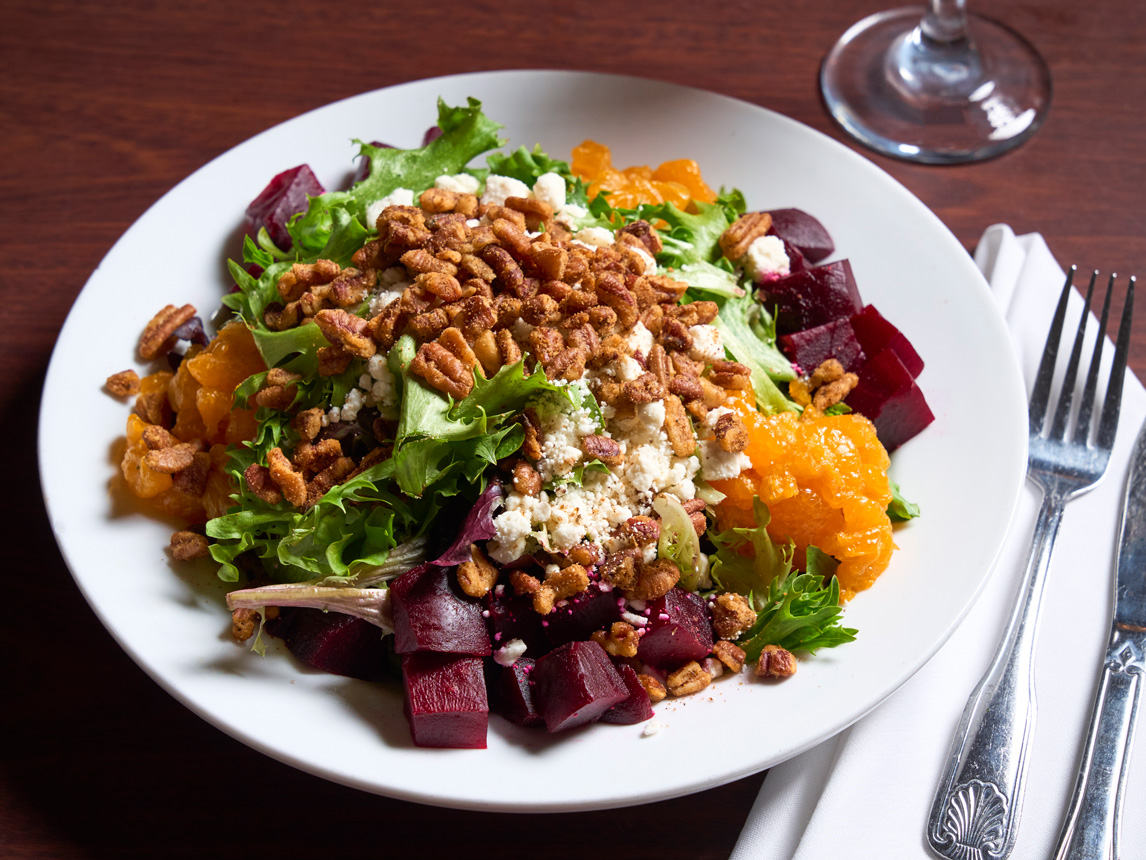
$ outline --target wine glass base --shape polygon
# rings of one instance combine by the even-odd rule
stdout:
[[[969,52],[955,45],[946,54],[932,43],[921,47],[920,23],[925,11],[922,7],[910,7],[877,13],[857,23],[842,36],[823,61],[820,76],[821,92],[832,117],[848,134],[867,147],[893,157],[927,164],[953,164],[988,159],[1013,148],[1030,138],[1044,121],[1051,99],[1051,77],[1044,60],[1028,42],[1009,28],[981,16],[967,13],[967,33],[977,51]]]

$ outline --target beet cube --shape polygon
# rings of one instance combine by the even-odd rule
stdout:
[[[270,182],[266,187],[249,205],[246,211],[249,232],[254,235],[264,226],[274,243],[282,250],[288,250],[293,244],[286,226],[293,214],[307,211],[309,204],[308,197],[322,195],[325,190],[308,166],[304,164],[278,174]]]
[[[621,619],[621,610],[618,603],[619,593],[610,591],[600,591],[598,585],[592,583],[587,590],[570,599],[566,605],[557,607],[545,617],[547,635],[551,646],[555,647],[572,641],[588,639],[594,631],[602,629]]]
[[[713,631],[704,600],[694,593],[674,587],[663,597],[649,603],[650,621],[638,647],[638,658],[659,669],[671,670],[691,661],[700,660],[710,654],[713,646]]]
[[[828,232],[816,218],[801,210],[793,209],[771,210],[772,223],[769,233],[777,236],[799,249],[809,262],[814,264],[830,255],[834,250],[834,244]]]
[[[497,676],[493,685],[497,712],[516,725],[527,727],[542,724],[543,718],[537,710],[531,681],[536,661],[526,657],[520,657],[512,666],[502,667],[494,664],[497,669]]]
[[[762,284],[759,292],[762,300],[777,305],[776,321],[778,333],[783,334],[807,329],[859,313],[863,306],[849,261],[843,260],[803,270]]]
[[[626,699],[611,708],[599,718],[602,723],[629,725],[646,721],[654,715],[649,696],[639,681],[636,673],[629,665],[617,664],[616,668],[629,693]]]
[[[285,621],[274,624],[273,632],[283,638],[289,650],[302,662],[329,673],[371,681],[379,680],[387,675],[387,650],[381,629],[361,618],[317,609],[293,609]]]
[[[629,691],[603,648],[594,641],[568,642],[538,660],[533,671],[535,701],[550,733],[574,728],[595,721],[605,712],[628,697]]]
[[[452,575],[453,568],[442,568],[427,563],[409,570],[393,581],[390,588],[395,634],[395,650],[400,654],[427,651],[488,656],[492,651],[480,604],[458,596],[453,590]]]
[[[550,650],[550,645],[542,622],[543,618],[533,609],[531,597],[518,596],[506,591],[500,597],[491,591],[483,600],[483,605],[488,614],[486,621],[492,646],[501,647],[514,639],[521,639],[525,644],[529,655],[535,659]]]
[[[853,316],[850,321],[856,337],[866,354],[873,357],[886,348],[890,348],[901,361],[913,378],[919,376],[925,364],[907,338],[893,325],[889,322],[871,305],[866,305],[861,312]]]
[[[847,372],[854,370],[864,363],[866,356],[848,319],[840,319],[802,331],[779,336],[776,341],[783,354],[801,369],[801,373],[810,373],[828,358],[836,358]]]
[[[404,656],[402,663],[403,679],[406,695],[404,708],[416,747],[432,747],[485,749],[488,723],[488,703],[481,658],[431,653],[416,653]]]
[[[878,438],[889,452],[917,434],[933,421],[934,417],[913,377],[893,350],[888,347],[871,358],[856,372],[860,380],[844,402],[856,412],[869,418],[875,426]]]

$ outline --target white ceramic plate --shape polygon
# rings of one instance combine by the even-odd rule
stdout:
[[[456,807],[524,811],[591,809],[653,801],[713,787],[778,763],[835,734],[878,705],[917,671],[953,631],[983,585],[1011,520],[1025,466],[1025,393],[1001,318],[977,269],[955,238],[919,200],[866,159],[805,126],[761,108],[703,91],[642,80],[581,73],[524,71],[466,75],[405,84],[331,104],[266,131],[206,165],[158,201],[117,243],[88,281],[63,327],[47,376],[39,428],[41,472],[48,510],[61,550],[87,600],[119,643],[155,680],[202,717],[268,755],[340,783],[399,798]],[[435,120],[439,95],[453,105],[477,96],[516,146],[538,143],[560,158],[587,137],[610,144],[619,165],[695,157],[710,184],[741,187],[752,209],[800,207],[820,218],[852,265],[862,293],[911,338],[928,364],[919,381],[937,418],[933,425],[894,454],[893,473],[924,516],[896,533],[899,552],[878,584],[848,605],[845,622],[860,630],[858,641],[801,662],[798,676],[781,684],[754,683],[745,675],[716,682],[704,695],[656,706],[659,734],[642,738],[643,726],[595,726],[551,738],[492,718],[487,751],[416,750],[410,743],[399,691],[304,669],[276,644],[264,660],[230,641],[222,587],[207,565],[191,571],[169,562],[165,551],[171,527],[108,495],[112,442],[123,433],[128,408],[100,390],[107,375],[128,367],[142,326],[162,304],[190,302],[209,315],[228,286],[223,254],[234,253],[243,210],[276,172],[306,162],[329,188],[340,187],[353,166],[353,137],[415,147]]]

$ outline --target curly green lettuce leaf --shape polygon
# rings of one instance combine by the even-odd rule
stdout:
[[[532,151],[523,146],[509,154],[494,153],[486,158],[490,174],[514,178],[532,187],[540,176],[546,173],[555,173],[563,177],[568,186],[574,179],[568,162],[549,157],[538,144]]]
[[[920,516],[920,508],[918,504],[908,501],[902,494],[901,488],[895,481],[889,481],[892,497],[887,509],[888,516],[894,522],[906,521]]]
[[[721,590],[732,591],[751,597],[757,611],[764,609],[768,587],[775,579],[786,577],[792,568],[795,545],[791,540],[784,544],[775,543],[765,529],[771,519],[769,509],[757,496],[753,498],[753,510],[756,526],[752,528],[735,528],[710,536],[717,549],[711,560],[711,577]]]

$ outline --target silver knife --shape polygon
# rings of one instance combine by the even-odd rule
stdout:
[[[1099,676],[1098,689],[1074,791],[1054,856],[1055,860],[1078,860],[1096,858],[1111,860],[1118,857],[1123,794],[1139,702],[1146,677],[1146,426],[1142,428],[1136,441],[1130,465],[1117,556],[1116,589],[1111,638]]]

